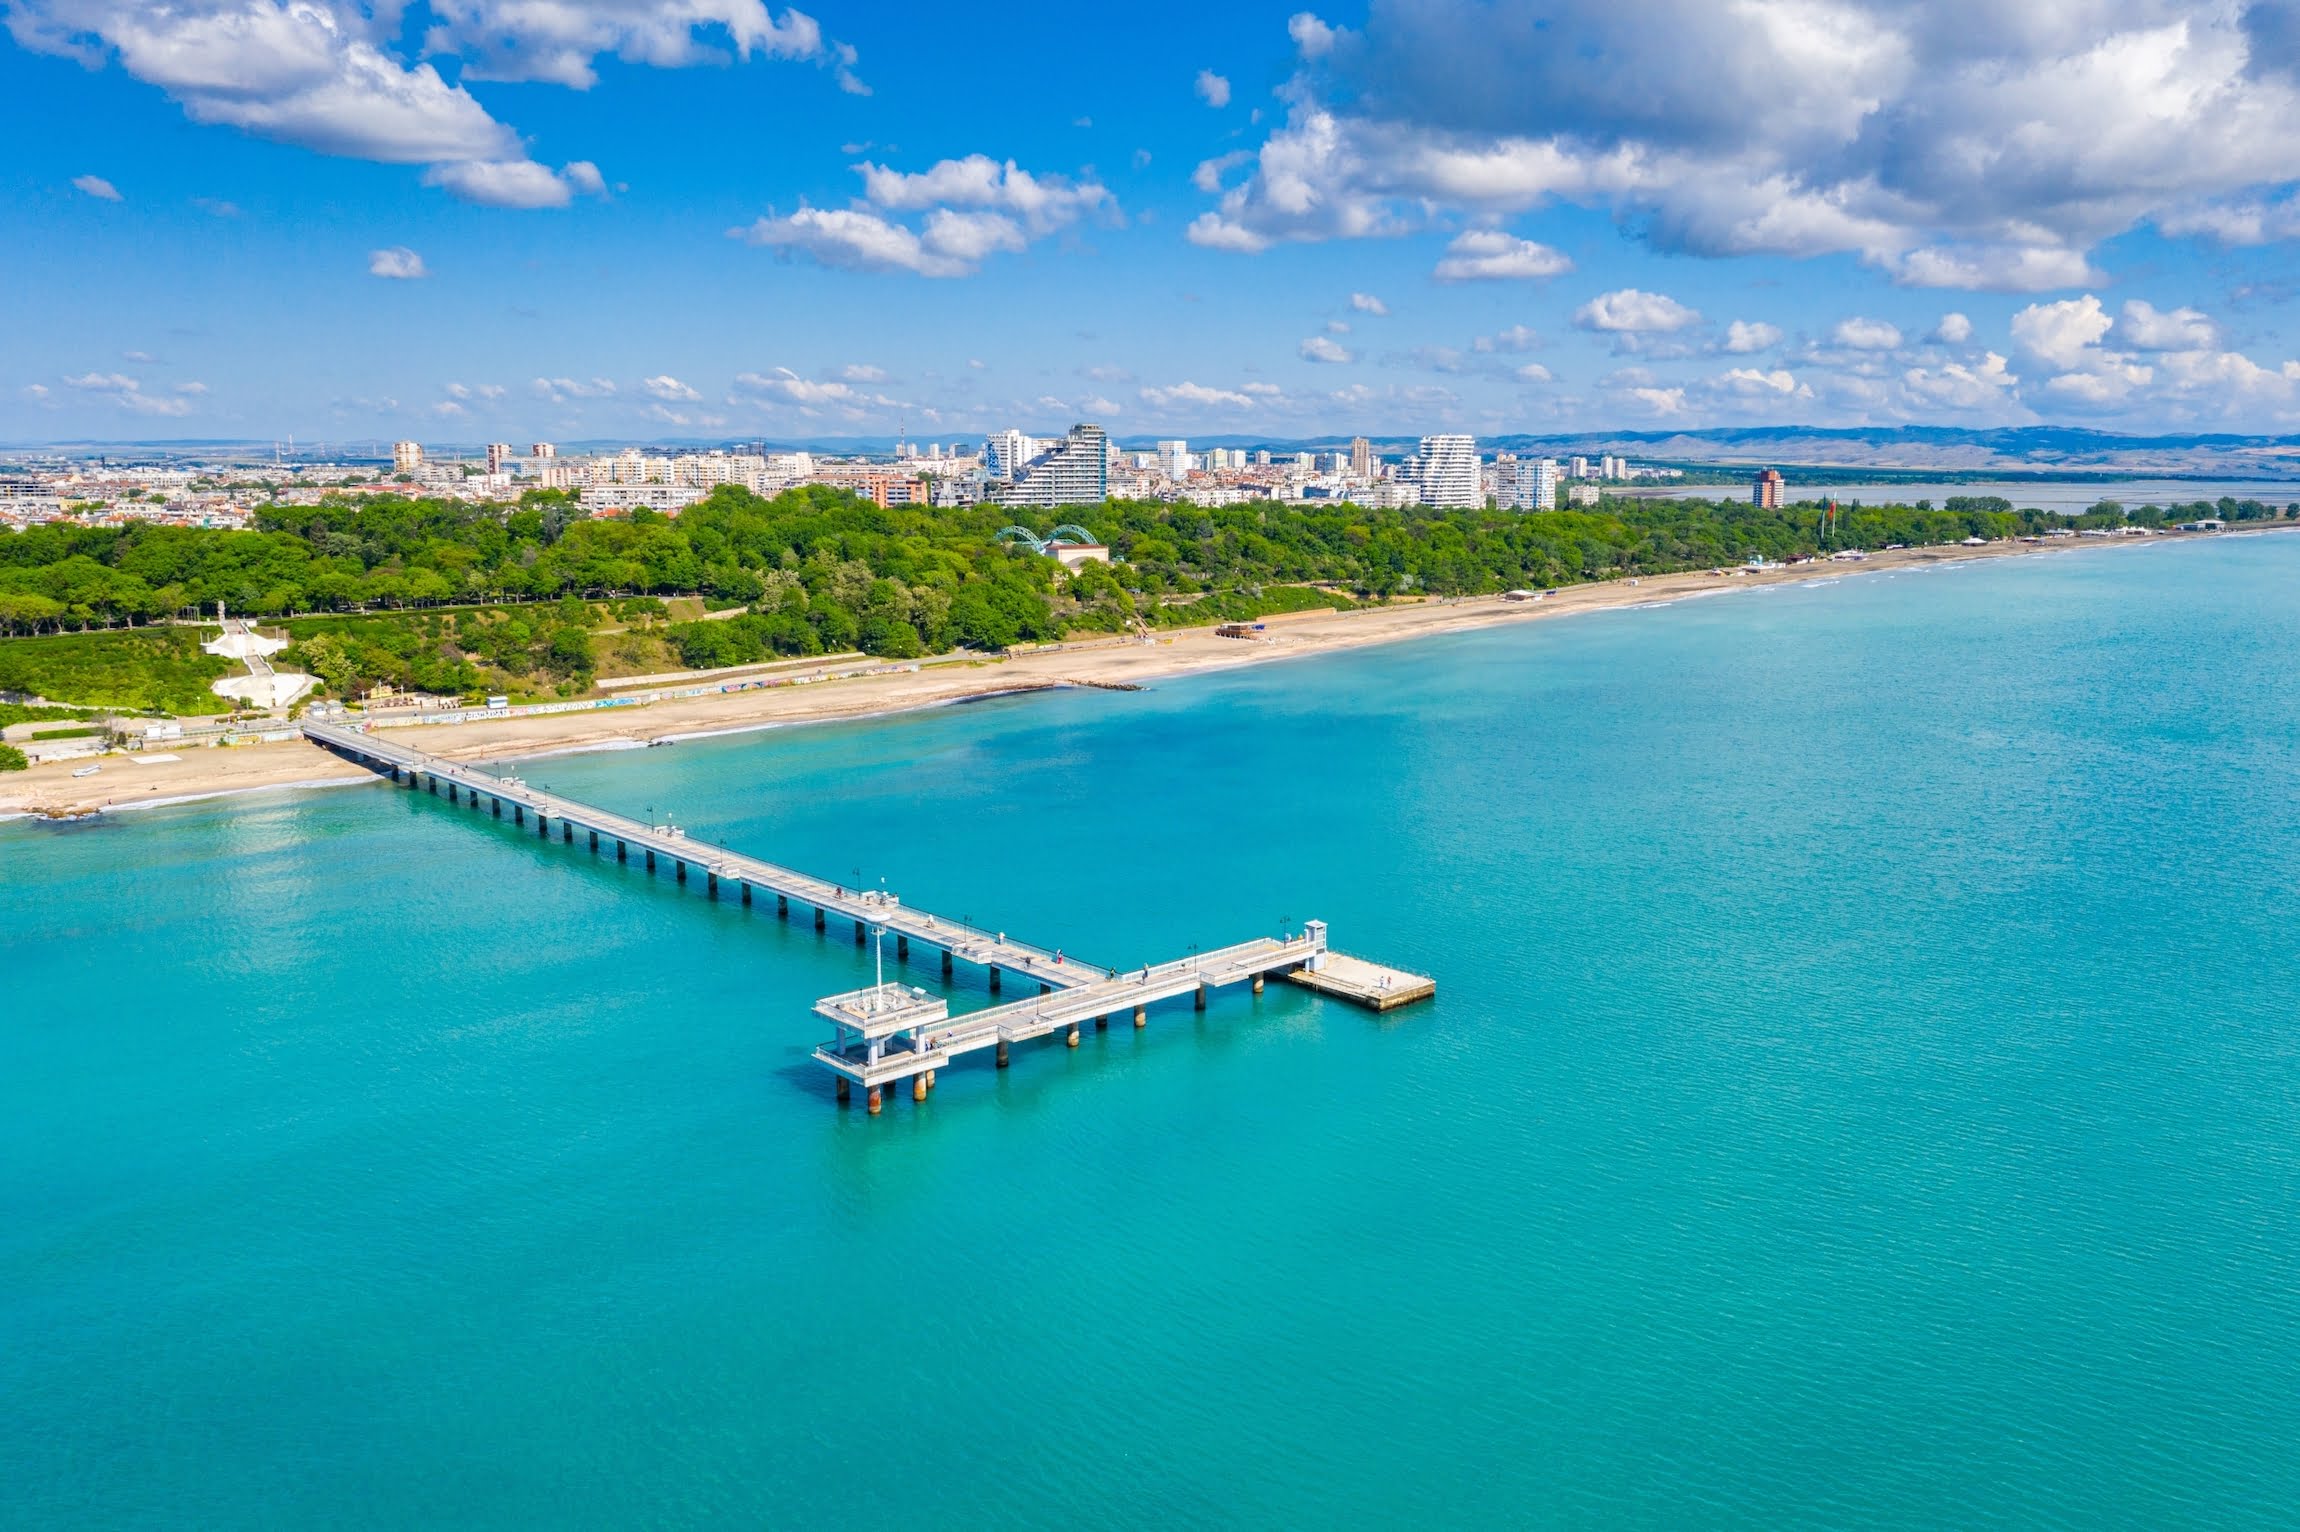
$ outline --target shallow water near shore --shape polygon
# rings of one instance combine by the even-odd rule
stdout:
[[[2300,1490],[2300,967],[2291,935],[2300,860],[2300,539],[2264,536],[1864,577],[1426,640],[1166,682],[1144,693],[1073,692],[522,764],[529,781],[1119,966],[1325,918],[1339,947],[1438,976],[1437,1001],[1381,1019],[1281,986],[1216,1002],[950,1069],[929,1104],[840,1111],[807,1057],[814,997],[869,981],[867,951],[776,917],[386,785],[185,805],[69,830],[0,824],[0,1520],[11,1525],[819,1523],[886,1516],[923,1526],[1554,1522],[1663,1526],[2294,1526]]]

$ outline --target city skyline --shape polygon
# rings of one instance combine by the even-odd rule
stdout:
[[[1517,8],[1401,2],[1312,11],[1179,7],[1150,30],[1030,4],[1006,13],[1029,47],[985,55],[974,18],[708,0],[682,7],[443,0],[411,7],[190,3],[159,17],[124,0],[15,0],[0,63],[13,160],[0,185],[14,227],[0,439],[753,439],[965,438],[1093,420],[1118,439],[1549,434],[1759,425],[2075,425],[2130,432],[2288,431],[2300,424],[2300,370],[2285,263],[2300,155],[2277,128],[2300,100],[2293,43],[2266,7],[2104,4],[2026,8],[2019,24],[1950,7],[1665,8],[1668,23],[1567,4],[1534,28]]]

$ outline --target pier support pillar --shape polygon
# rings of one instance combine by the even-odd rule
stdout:
[[[574,827],[571,822],[562,820],[563,844],[572,844],[574,831]]]
[[[1081,1036],[1079,1025],[1074,1021],[1068,1029],[1066,1035],[1066,1045],[1070,1048],[1074,1049],[1080,1046]]]
[[[954,967],[952,954],[946,950],[941,955],[941,974],[947,980],[952,976]]]
[[[588,831],[589,840],[588,849],[595,854],[599,847],[599,832],[595,829]]]
[[[929,1069],[923,1074],[930,1093],[938,1084],[938,1071],[934,1069]]]
[[[1052,986],[1048,983],[1041,981],[1040,986],[1040,994],[1043,996],[1052,993]]]
[[[824,932],[826,928],[826,919],[825,912],[818,906],[814,912],[814,926],[818,933]]]
[[[514,803],[514,814],[515,824],[524,826],[524,806]]]
[[[1095,1027],[1097,1031],[1107,1030],[1109,1019],[1107,1015],[1098,1015],[1095,1019]]]
[[[842,1074],[835,1077],[836,1081],[836,1099],[842,1106],[850,1100],[850,1082],[847,1076]]]
[[[898,961],[907,961],[909,954],[908,936],[898,935],[897,944],[897,953]]]
[[[432,775],[427,778],[427,790],[430,795],[437,796],[439,792],[439,780],[436,775]]]
[[[502,801],[498,796],[491,800],[492,806],[493,817],[501,819]]]
[[[687,863],[682,859],[675,859],[677,881],[683,885],[687,879]]]
[[[880,1115],[882,1108],[882,1088],[874,1085],[868,1089],[867,1108],[870,1115]]]
[[[626,863],[628,858],[627,854],[628,850],[627,842],[619,838],[616,843],[617,851],[617,859],[619,863]]]
[[[988,988],[993,993],[999,993],[1002,988],[1002,979],[1000,967],[993,965],[988,968]]]
[[[451,781],[448,786],[447,797],[451,805],[458,802],[457,793],[457,785]]]
[[[539,838],[550,839],[551,826],[547,815],[539,811],[537,823],[538,827]]]
[[[867,928],[864,922],[857,920],[854,924],[854,944],[858,947],[865,945]]]
[[[656,869],[656,854],[651,848],[646,851],[646,870],[652,874]]]
[[[710,898],[715,900],[718,896],[718,874],[714,871],[709,871],[707,875],[707,891]]]
[[[777,912],[778,918],[787,918],[789,910],[789,903],[787,895],[777,894]]]
[[[913,1081],[912,1091],[914,1102],[925,1102],[928,1092],[928,1082],[923,1072],[912,1077]]]
[[[1252,980],[1252,993],[1258,996],[1264,992],[1265,984],[1265,976],[1257,973]]]
[[[1196,988],[1194,999],[1194,1008],[1198,1011],[1202,1012],[1207,1008],[1208,988],[1202,981]]]
[[[996,1068],[1003,1069],[1009,1067],[1009,1043],[1002,1038],[996,1043]]]
[[[1134,1027],[1138,1029],[1146,1027],[1146,1006],[1138,1005],[1133,1008],[1132,1018]]]
[[[753,892],[752,887],[747,880],[741,883],[741,901],[744,907],[749,908],[753,901]]]

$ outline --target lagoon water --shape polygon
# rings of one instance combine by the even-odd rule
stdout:
[[[1065,694],[528,765],[543,782],[1120,965],[1323,916],[1338,945],[1438,975],[1437,1002],[1381,1020],[1279,985],[1095,1034],[949,1070],[930,1104],[841,1112],[808,1066],[811,999],[867,980],[854,946],[380,784],[177,807],[71,831],[0,825],[0,1523],[16,1526],[832,1524],[987,1525],[2294,1526],[2300,1497],[2300,536],[2066,554],[1751,592],[1176,681],[1139,695]]]

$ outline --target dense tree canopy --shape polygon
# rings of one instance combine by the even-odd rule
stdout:
[[[802,654],[858,648],[894,655],[1051,637],[1068,628],[1109,629],[1191,613],[1174,598],[1315,582],[1374,598],[1402,592],[1471,593],[1825,551],[2000,537],[2053,525],[2162,521],[2210,513],[2235,521],[2278,514],[2252,500],[2135,511],[2105,504],[2086,518],[2056,518],[1986,498],[1953,498],[1943,507],[1845,507],[1831,524],[1814,504],[1772,510],[1702,499],[1610,499],[1601,508],[1540,513],[1251,502],[1222,507],[1128,501],[1064,511],[1110,543],[1121,563],[1070,572],[995,536],[1015,511],[876,506],[830,486],[804,486],[768,500],[728,487],[674,518],[647,512],[595,520],[559,493],[533,492],[515,506],[380,497],[265,510],[252,531],[52,524],[0,535],[0,631],[28,633],[133,625],[226,603],[233,611],[261,617],[688,594],[751,612],[711,634],[681,632],[680,646],[697,663],[727,655]],[[1229,609],[1198,604],[1191,620]]]

